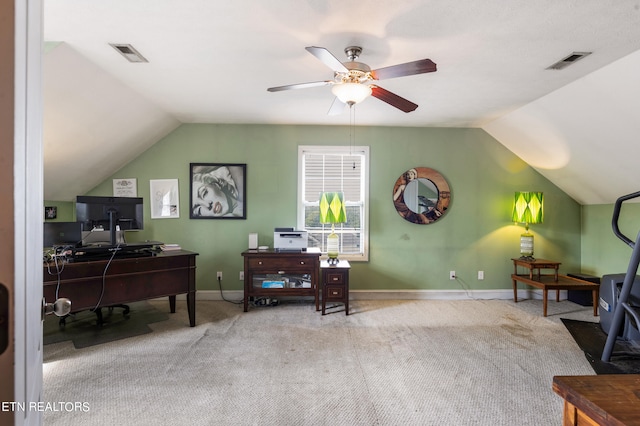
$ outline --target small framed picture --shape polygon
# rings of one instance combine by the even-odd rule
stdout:
[[[190,219],[246,219],[246,164],[206,163],[190,163]]]
[[[45,220],[57,219],[57,207],[55,206],[46,206],[45,209]]]
[[[153,219],[164,218],[179,218],[179,196],[178,179],[161,179],[157,180],[150,180],[151,217]]]
[[[127,178],[125,179],[113,179],[113,193],[114,197],[137,197],[137,178]]]

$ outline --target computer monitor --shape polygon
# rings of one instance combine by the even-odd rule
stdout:
[[[143,230],[143,199],[139,197],[119,197],[97,196],[77,196],[76,203],[76,220],[82,223],[83,231],[91,231],[95,229],[101,229],[105,231],[110,231],[110,239],[111,245],[117,245],[116,230]]]
[[[82,245],[82,224],[79,222],[44,222],[43,227],[43,247],[65,246],[78,247]]]

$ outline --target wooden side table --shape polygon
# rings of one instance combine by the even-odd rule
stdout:
[[[514,274],[518,275],[517,267],[520,266],[529,269],[529,278],[533,280],[533,274],[534,270],[537,270],[537,274],[538,280],[540,277],[540,269],[554,269],[554,275],[556,282],[558,278],[558,273],[559,267],[562,263],[543,259],[532,259],[516,258],[512,258],[514,265]]]
[[[561,263],[544,259],[522,258],[512,258],[514,266],[514,272],[513,276],[518,276],[518,266],[519,266],[529,269],[529,279],[533,281],[534,270],[537,270],[537,281],[541,281],[541,269],[554,269],[554,281],[558,282],[558,271]],[[543,293],[544,301],[544,316],[546,316],[546,311],[547,301],[546,299],[547,291],[545,286]],[[514,299],[517,303],[517,286],[515,278],[513,281],[514,295]],[[560,290],[556,288],[556,302],[559,302],[560,294]]]
[[[322,278],[321,277],[322,295],[322,315],[325,315],[326,303],[329,302],[343,303],[345,308],[345,314],[349,316],[349,273],[350,265],[348,261],[344,260],[339,260],[338,264],[330,264],[326,261],[322,261],[320,266]]]

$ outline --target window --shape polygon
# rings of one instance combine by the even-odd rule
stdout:
[[[351,260],[368,260],[368,211],[369,147],[339,146],[299,146],[298,155],[298,229],[308,230],[308,247],[319,247],[322,253],[326,253],[326,240],[331,231],[331,225],[319,223],[319,198],[322,191],[343,191],[348,222],[335,225],[335,231],[340,237],[340,258]]]

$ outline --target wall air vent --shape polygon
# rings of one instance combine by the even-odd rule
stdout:
[[[583,58],[591,54],[593,52],[574,52],[561,60],[546,68],[552,70],[561,70]]]
[[[110,47],[111,46],[129,61],[129,62],[136,63],[148,62],[147,59],[142,56],[132,45],[128,44],[121,44],[109,43]]]

